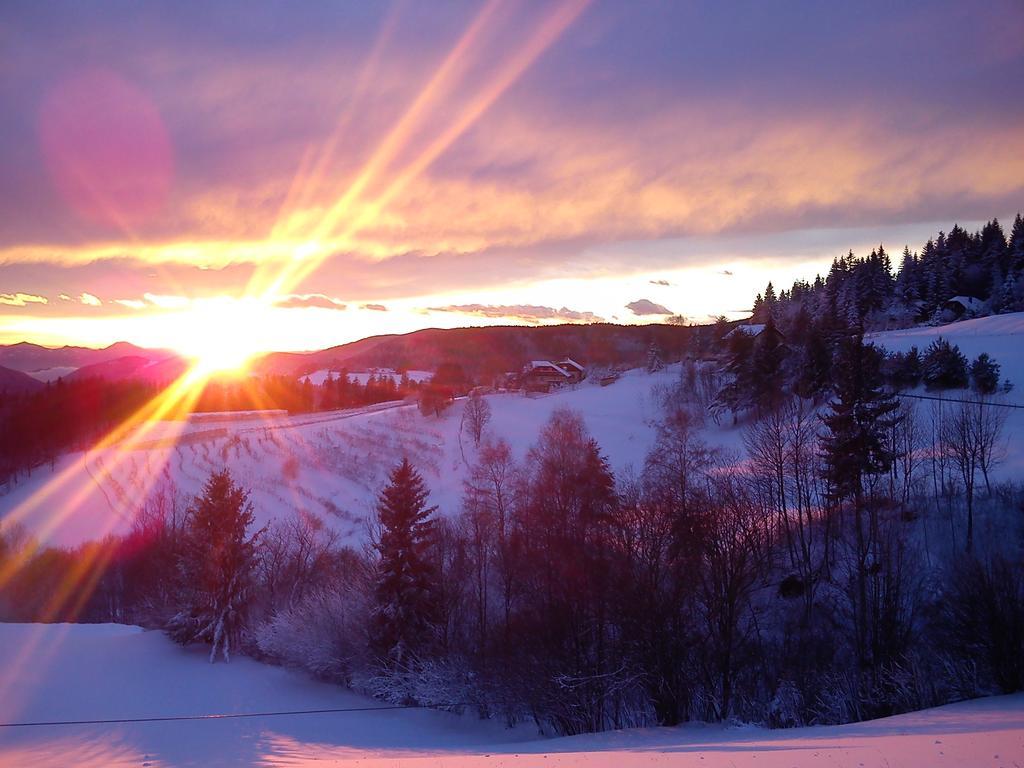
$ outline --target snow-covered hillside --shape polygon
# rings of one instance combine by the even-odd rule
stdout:
[[[334,709],[364,710],[313,714],[123,723],[0,727],[0,766],[169,766],[440,765],[470,768],[497,766],[592,766],[603,768],[655,765],[748,768],[784,768],[827,765],[837,768],[913,768],[939,765],[985,767],[1024,765],[1024,695],[983,699],[870,722],[839,726],[770,731],[752,727],[694,726],[629,730],[557,739],[541,739],[529,723],[512,730],[469,716],[417,709],[368,711],[381,703],[287,670],[240,658],[228,664],[209,665],[203,649],[176,647],[161,634],[121,625],[30,625],[0,624],[0,724],[153,718]]]
[[[440,418],[424,417],[410,404],[383,404],[354,411],[318,413],[289,417],[276,414],[263,421],[229,415],[220,420],[209,415],[187,422],[162,422],[144,426],[145,433],[114,447],[66,456],[52,469],[44,467],[0,497],[0,518],[17,519],[45,542],[66,546],[127,530],[142,498],[172,486],[185,495],[195,494],[210,471],[228,466],[241,484],[251,489],[258,523],[298,510],[322,519],[352,545],[364,541],[366,520],[390,468],[406,455],[420,468],[442,513],[457,511],[468,466],[475,458],[475,447],[461,428],[463,402],[457,402]],[[591,383],[540,397],[501,393],[487,396],[494,415],[486,434],[507,439],[519,456],[523,456],[554,409],[563,407],[579,410],[618,474],[629,465],[639,469],[654,439],[653,420],[658,417],[658,392],[678,379],[678,365],[652,375],[635,369],[607,388]],[[1002,365],[1002,376],[1017,385],[1004,401],[1024,405],[1024,312],[951,324],[874,334],[869,340],[896,352],[916,346],[923,351],[934,338],[944,337],[959,345],[969,359],[987,351]],[[1010,439],[998,477],[1024,477],[1024,442]],[[710,422],[704,436],[711,443],[738,449],[741,429],[724,420],[720,427]],[[1007,409],[1007,435],[1024,435],[1024,409]]]
[[[349,544],[363,541],[365,522],[389,470],[406,455],[419,467],[432,491],[432,499],[445,513],[458,510],[467,468],[476,454],[471,438],[461,431],[462,402],[457,402],[440,418],[422,416],[414,405],[386,404],[349,412],[316,413],[257,422],[229,417],[217,422],[208,417],[192,422],[162,422],[144,427],[145,433],[114,447],[66,456],[51,468],[39,469],[0,499],[0,516],[18,520],[44,542],[65,546],[128,530],[140,500],[171,485],[188,496],[197,492],[210,471],[228,466],[240,484],[251,489],[258,523],[298,510],[314,515],[338,531]],[[654,440],[653,420],[658,417],[657,388],[669,385],[680,374],[677,366],[653,375],[634,370],[607,388],[588,383],[549,395],[495,394],[488,397],[494,415],[486,434],[507,439],[519,456],[524,455],[555,408],[567,407],[580,411],[617,472],[629,465],[639,466]]]
[[[968,320],[941,326],[928,326],[871,334],[865,339],[894,352],[905,352],[916,346],[922,354],[931,342],[941,337],[958,346],[968,360],[972,360],[982,353],[987,353],[1001,365],[1001,377],[1014,384],[1014,389],[1007,397],[1008,402],[1024,404],[1024,312]]]

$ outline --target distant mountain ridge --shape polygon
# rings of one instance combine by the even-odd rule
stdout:
[[[396,370],[435,370],[442,362],[457,362],[472,377],[485,377],[518,370],[529,360],[570,357],[588,366],[630,366],[644,364],[653,345],[662,355],[674,356],[681,353],[691,337],[692,329],[686,326],[666,325],[565,324],[548,326],[493,326],[447,329],[424,329],[402,335],[377,336],[310,353],[272,353],[255,362],[255,370],[265,373],[300,375],[327,368],[357,370],[388,368]]]
[[[22,342],[10,345],[0,346],[0,366],[28,374],[53,368],[78,368],[130,356],[140,356],[151,360],[162,359],[175,356],[173,352],[158,349],[150,350],[122,341],[100,349],[77,346],[65,346],[58,348],[52,348],[28,342]]]
[[[398,370],[436,370],[441,363],[456,362],[473,378],[483,378],[519,369],[529,360],[574,358],[586,366],[631,366],[644,364],[653,345],[661,355],[677,356],[686,347],[693,329],[675,325],[566,324],[547,326],[492,326],[446,329],[424,329],[401,335],[379,335],[309,353],[271,352],[256,358],[251,367],[256,374],[299,376],[319,370],[345,368],[355,371],[383,368]],[[137,379],[153,383],[169,383],[186,369],[186,360],[172,351],[145,349],[123,341],[101,349],[70,346],[55,349],[24,342],[0,347],[0,366],[29,375],[60,368],[59,374],[69,380],[93,377],[114,380]]]

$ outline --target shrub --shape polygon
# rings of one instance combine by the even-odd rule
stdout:
[[[945,640],[953,657],[959,659],[975,659],[987,679],[1005,694],[1024,689],[1024,578],[1018,565],[1001,556],[994,556],[986,560],[966,558],[953,571],[942,616],[946,634]]]

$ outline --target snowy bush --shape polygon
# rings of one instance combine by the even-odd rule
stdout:
[[[804,725],[802,714],[804,704],[802,695],[799,689],[793,682],[784,680],[779,685],[768,707],[767,718],[769,726],[773,728],[789,728]]]
[[[365,665],[366,632],[368,609],[366,597],[359,589],[334,588],[315,591],[308,595],[292,608],[281,611],[255,630],[254,637],[258,648],[262,653],[287,665],[304,669],[319,678],[351,686],[355,674]]]

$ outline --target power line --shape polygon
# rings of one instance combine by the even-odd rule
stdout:
[[[896,396],[904,398],[910,398],[952,403],[961,403],[1018,409],[1024,409],[1024,405],[1008,403],[991,400],[987,401],[959,399],[955,398],[944,398],[932,396],[912,394],[896,392]]]
[[[127,718],[51,721],[0,723],[0,728],[89,725],[122,724],[156,722],[171,722],[234,719],[299,715],[350,713],[432,708],[427,705],[386,705],[378,706],[277,711],[232,713],[219,713],[200,715],[160,716]],[[462,704],[450,704],[446,707],[463,706]]]

